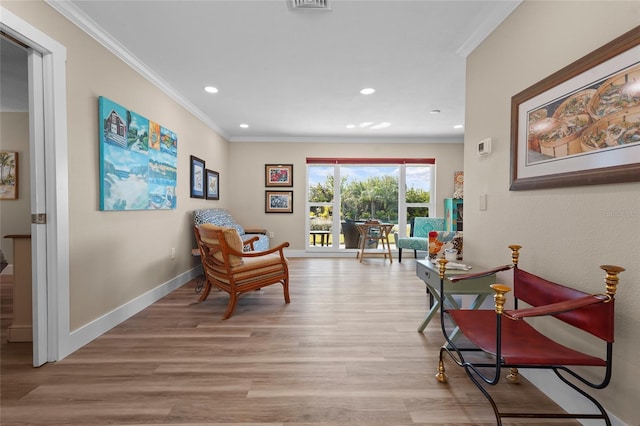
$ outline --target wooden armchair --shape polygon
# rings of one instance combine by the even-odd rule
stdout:
[[[205,287],[200,297],[199,302],[206,300],[213,286],[229,294],[229,302],[222,319],[228,319],[232,315],[240,295],[247,292],[256,290],[269,285],[279,283],[283,285],[285,302],[290,303],[288,287],[289,275],[287,261],[282,250],[289,245],[288,241],[268,250],[243,252],[243,245],[252,243],[251,239],[243,242],[235,228],[228,228],[207,224],[193,227],[201,257],[205,278]]]
[[[442,330],[447,341],[440,351],[437,380],[443,383],[447,381],[443,359],[446,353],[457,365],[463,367],[469,377],[489,401],[494,411],[498,425],[502,425],[502,418],[525,418],[600,419],[611,426],[610,419],[601,404],[573,381],[595,389],[605,388],[611,379],[612,357],[614,337],[614,302],[619,273],[625,269],[611,264],[599,266],[606,272],[604,294],[589,294],[542,278],[518,268],[519,245],[511,245],[513,264],[503,266],[481,273],[455,276],[449,280],[464,286],[464,280],[508,270],[513,270],[513,285],[515,309],[505,310],[506,293],[512,289],[499,283],[490,286],[495,292],[495,310],[441,309]],[[507,382],[517,382],[519,368],[542,369],[552,370],[561,381],[591,402],[599,412],[598,414],[574,413],[506,412],[500,410],[488,391],[483,385],[495,385],[499,383],[502,369],[508,369]],[[528,318],[545,316],[554,321],[560,321],[596,337],[602,345],[600,356],[580,351],[553,340],[527,322]],[[449,334],[445,327],[446,320],[452,320],[466,338],[459,345]],[[444,291],[444,272],[447,261],[440,258],[441,295]],[[527,303],[530,307],[518,308],[518,301]],[[601,378],[593,382],[596,372],[601,373]],[[490,357],[473,355],[482,351]],[[593,367],[588,372],[584,367]]]

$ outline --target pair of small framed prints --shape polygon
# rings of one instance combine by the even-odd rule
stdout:
[[[190,158],[190,194],[191,198],[205,198],[211,200],[219,200],[219,173],[205,168],[205,161],[192,155]]]
[[[293,187],[293,164],[265,164],[265,187]],[[293,213],[293,191],[265,190],[265,213]]]

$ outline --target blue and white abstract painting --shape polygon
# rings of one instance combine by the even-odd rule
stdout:
[[[100,141],[100,210],[141,210],[176,209],[177,153],[177,137],[175,133],[104,97],[99,97]]]

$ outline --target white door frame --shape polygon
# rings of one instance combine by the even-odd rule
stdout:
[[[61,359],[71,352],[69,341],[69,238],[68,201],[67,118],[66,93],[66,48],[58,42],[4,8],[0,7],[0,29],[31,48],[29,56],[29,75],[31,171],[31,214],[46,213],[46,225],[32,225],[33,344],[34,366]]]

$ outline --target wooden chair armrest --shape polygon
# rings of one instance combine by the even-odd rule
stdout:
[[[541,306],[505,311],[504,315],[511,319],[517,320],[522,318],[539,316],[554,315],[599,303],[607,302],[612,299],[610,296],[602,294],[596,294],[594,295],[588,295],[578,298],[555,303]]]
[[[255,250],[254,243],[255,242],[259,240],[259,237],[255,236],[243,241],[243,246],[249,245],[251,250],[253,251]]]
[[[498,267],[485,271],[471,274],[457,275],[448,278],[448,280],[454,283],[458,281],[462,281],[462,280],[478,278],[492,275],[498,272],[505,271],[513,268],[515,266],[511,265],[506,265]]]
[[[246,234],[260,234],[265,235],[267,234],[267,230],[263,228],[247,228],[245,227],[244,229]]]
[[[270,249],[262,251],[243,252],[239,252],[229,247],[229,253],[236,256],[243,257],[258,257],[277,252],[280,252],[282,255],[282,252],[285,247],[289,247],[289,242],[285,242]]]

